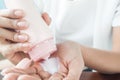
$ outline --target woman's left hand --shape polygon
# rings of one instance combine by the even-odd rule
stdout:
[[[83,58],[81,52],[80,45],[74,42],[68,41],[61,43],[57,45],[57,49],[59,49],[54,53],[52,53],[54,54],[50,56],[53,57],[60,59],[59,60],[59,68],[57,72],[52,75],[42,69],[43,68],[39,66],[41,65],[37,65],[35,64],[34,66],[30,67],[27,65],[29,67],[25,67],[25,65],[26,64],[22,62],[21,67],[24,67],[23,69],[18,69],[19,71],[18,70],[17,72],[17,68],[8,69],[3,71],[5,73],[6,71],[6,74],[4,78],[4,80],[79,80],[81,74],[84,66],[84,63]],[[19,64],[18,68],[20,66]]]
[[[54,57],[58,58],[59,62],[59,67],[58,71],[51,76],[49,80],[79,80],[81,74],[84,67],[84,62],[81,51],[81,47],[80,44],[79,44],[75,42],[69,41],[65,41],[65,42],[58,44],[57,43],[57,48],[58,50],[53,54],[53,58]]]

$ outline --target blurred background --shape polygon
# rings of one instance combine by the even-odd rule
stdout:
[[[4,3],[4,1],[2,0],[0,0],[0,9],[1,9],[5,8]]]

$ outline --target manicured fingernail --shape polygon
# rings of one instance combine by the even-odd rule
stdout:
[[[17,23],[18,27],[28,27],[30,25],[26,22],[19,22]]]
[[[22,44],[22,46],[29,49],[29,50],[34,46],[31,44],[29,44],[25,43],[27,44]]]
[[[25,50],[24,49],[24,53],[28,54],[28,53],[31,49],[33,46],[31,44],[25,43],[26,44],[22,44],[22,46]]]
[[[18,34],[18,39],[23,41],[28,39],[28,37],[27,36],[19,35]]]
[[[31,45],[29,44],[22,44],[23,47],[29,47]]]
[[[25,54],[28,54],[29,51],[24,51]]]
[[[23,16],[23,12],[19,10],[17,10],[13,13],[17,16]]]

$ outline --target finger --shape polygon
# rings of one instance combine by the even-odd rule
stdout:
[[[11,73],[16,73],[19,74],[17,73],[21,74],[25,74],[25,73],[22,69],[12,68],[7,68],[3,70],[2,69],[1,75],[5,76]]]
[[[69,67],[68,68],[69,72],[68,70],[68,74],[66,78],[62,80],[79,80],[81,74],[83,69],[83,65],[82,67],[83,63],[81,62],[82,63],[78,62],[81,60],[77,59],[75,59],[71,61],[70,64],[68,64]]]
[[[27,52],[32,48],[32,44],[28,43],[18,43],[14,44],[11,44],[7,46],[10,48],[9,53],[15,53],[19,51]]]
[[[18,30],[20,30],[27,29],[29,25],[28,22],[23,19],[18,19],[20,20],[15,19],[11,19],[3,17],[0,17],[0,27],[13,29]]]
[[[46,71],[41,71],[39,72],[38,73],[40,77],[41,75],[42,80],[49,79],[51,75],[51,74]]]
[[[51,74],[46,71],[45,72],[41,66],[37,64],[37,66],[35,65],[28,69],[25,69],[27,73],[31,74],[30,73],[30,71],[28,71],[33,69],[34,73],[35,74],[36,74],[40,77],[41,77],[42,80],[48,80],[50,78]]]
[[[53,79],[58,80],[63,80],[63,79],[67,74],[68,71],[67,68],[66,68],[64,63],[63,62],[59,62],[59,67],[58,71],[51,76],[49,80],[55,80]]]
[[[11,73],[7,74],[6,76],[4,76],[3,80],[17,80],[17,79],[19,75],[18,73]]]
[[[27,58],[25,58],[23,59],[14,67],[22,69],[26,69],[31,67],[33,63],[33,61]]]
[[[32,47],[30,43],[15,43],[17,44],[13,44],[7,45],[2,48],[1,47],[2,54],[3,56],[8,58],[9,59],[15,58],[13,57],[17,58],[14,60],[19,60],[19,58],[21,58],[22,54],[21,56],[20,53],[16,53],[16,52],[20,52],[20,51],[24,52],[28,52],[31,48]],[[18,54],[19,56],[16,57],[14,56],[16,55]],[[21,60],[21,59],[20,59],[20,60]]]
[[[49,79],[50,80],[63,80],[64,77],[60,74],[57,72],[53,74]]]
[[[29,38],[27,34],[14,32],[1,28],[0,29],[0,37],[10,40],[16,42],[27,42],[25,41],[29,40]]]
[[[31,74],[30,76],[40,79],[44,80],[37,74]]]
[[[42,16],[42,17],[49,26],[51,22],[51,19],[47,13],[43,13]]]
[[[20,77],[16,80],[43,80],[39,78],[41,77],[35,77],[27,75],[23,75],[19,76]]]
[[[0,16],[8,18],[14,18],[12,19],[19,18],[23,18],[25,16],[25,12],[24,14],[23,10],[15,9],[14,10],[4,9],[5,10],[0,10]]]
[[[36,63],[34,66],[35,69],[36,67],[36,72],[42,79],[43,80],[48,79],[51,75],[51,74],[44,70],[42,66],[41,67],[40,63]]]
[[[1,73],[3,75],[5,75],[9,73],[16,73],[25,74],[29,74],[36,73],[36,69],[31,67],[33,63],[31,62],[33,61],[27,58],[22,59],[14,68],[8,68],[4,69]]]
[[[14,73],[25,74],[35,74],[36,72],[35,68],[22,69],[18,68],[7,68],[5,69],[0,73],[4,76],[10,73]]]

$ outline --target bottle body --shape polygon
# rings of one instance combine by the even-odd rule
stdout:
[[[29,54],[32,60],[37,61],[39,61],[41,59],[47,59],[50,55],[52,53],[55,51],[56,51],[56,47],[53,37],[52,33],[45,22],[44,21],[40,15],[40,14],[33,0],[4,0],[5,3],[7,8],[10,9],[22,9],[25,13],[26,14],[25,19],[26,20],[30,23],[30,27],[26,30],[22,30],[21,32],[27,33],[30,37],[30,38],[29,42],[33,44],[34,46],[29,52]]]

